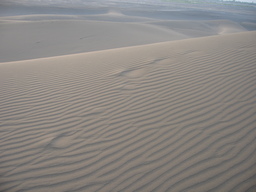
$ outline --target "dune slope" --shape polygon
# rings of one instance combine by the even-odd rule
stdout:
[[[157,26],[141,23],[130,23],[99,21],[75,20],[68,20],[62,19],[56,20],[52,20],[26,21],[22,20],[6,20],[2,23],[0,23],[0,45],[0,62],[6,62],[24,60],[56,56],[79,53],[102,50],[116,48],[139,45],[176,40],[188,38],[189,36],[181,34],[170,29],[165,29]],[[33,19],[35,16],[28,17]]]
[[[1,84],[0,105],[0,156],[1,191],[111,191],[216,191],[255,191],[255,184],[256,108],[255,104],[256,60],[255,54],[256,44],[255,31],[169,42],[71,55],[5,63],[0,63],[0,80]]]
[[[135,17],[129,16],[116,12],[110,12],[107,14],[86,16],[56,15],[33,15],[2,17],[0,19],[0,62],[6,62],[33,59],[94,51],[133,46],[149,44],[170,41],[199,37],[230,33],[243,32],[248,31],[238,23],[227,20],[185,20],[171,21],[155,20],[143,17]]]

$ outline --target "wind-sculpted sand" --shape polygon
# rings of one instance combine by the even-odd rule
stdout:
[[[6,62],[33,59],[56,56],[79,53],[96,51],[117,48],[155,43],[207,36],[248,31],[242,25],[242,23],[222,19],[214,20],[162,20],[143,17],[125,15],[120,12],[109,11],[107,14],[75,16],[77,15],[31,15],[0,17],[0,45],[0,62]],[[244,26],[254,26],[248,24]]]
[[[100,192],[127,191],[170,191],[174,192],[185,191],[203,192],[208,191],[255,191],[256,168],[256,139],[256,92],[255,88],[256,76],[256,41],[256,32],[243,32],[234,34],[229,34],[122,48],[62,56],[4,63],[0,63],[0,80],[1,84],[0,105],[0,130],[1,134],[0,147],[0,190],[4,192],[20,191],[96,191]]]

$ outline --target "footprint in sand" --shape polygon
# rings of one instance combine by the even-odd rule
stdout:
[[[63,137],[59,138],[52,143],[53,145],[53,147],[58,148],[65,148],[71,145],[72,139],[69,137]]]
[[[134,93],[135,89],[136,89],[136,85],[134,84],[127,84],[122,87],[121,88],[122,93],[126,96],[129,96]]]
[[[119,76],[123,76],[129,78],[139,78],[145,75],[147,71],[145,68],[140,68],[138,69],[130,69],[123,71],[119,74]]]
[[[74,138],[75,140],[74,136],[76,135],[67,135],[63,134],[59,136],[52,140],[51,145],[54,149],[55,148],[61,149],[66,148],[72,145],[73,143],[74,145]]]
[[[65,148],[68,147],[74,143],[74,135],[66,135],[62,134],[58,136],[48,136],[44,138],[41,138],[41,140],[33,145],[36,147],[42,147],[46,149],[52,148],[59,149]]]
[[[161,58],[159,59],[152,59],[144,63],[144,66],[143,66],[136,68],[132,68],[124,70],[118,70],[116,71],[117,76],[125,77],[130,79],[135,78],[140,78],[142,77],[150,71],[152,70],[152,65],[166,64],[167,61],[169,64],[169,58]]]
[[[52,142],[52,144],[51,142],[53,148],[57,148],[62,149],[70,146],[73,142],[73,137],[69,136],[62,136],[55,138]]]
[[[121,89],[124,91],[130,91],[135,89],[136,87],[136,85],[132,84],[128,84],[130,85],[124,85]]]

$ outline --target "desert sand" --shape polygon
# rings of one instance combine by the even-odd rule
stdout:
[[[163,20],[144,17],[132,16],[128,16],[116,11],[111,10],[105,14],[84,16],[64,15],[27,15],[2,17],[0,20],[0,35],[1,37],[0,42],[2,46],[0,46],[0,62],[6,62],[24,60],[48,57],[87,52],[140,45],[162,42],[192,38],[224,34],[247,31],[248,30],[239,23],[229,20],[222,19],[214,20]]]
[[[161,20],[131,16],[125,16],[117,12],[110,12],[103,15],[85,16],[81,19],[76,16],[35,15],[2,17],[0,25],[1,46],[0,83],[0,191],[5,192],[48,192],[95,191],[99,192],[140,191],[147,192],[151,191],[228,192],[252,192],[256,190],[256,86],[256,31],[250,31],[238,23],[230,20],[209,20],[195,21]]]

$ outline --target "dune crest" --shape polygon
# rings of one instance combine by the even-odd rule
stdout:
[[[109,9],[107,13],[88,15],[61,15],[47,14],[25,15],[0,17],[0,36],[2,37],[0,40],[0,62],[7,62],[40,58],[71,54],[89,52],[124,47],[141,45],[192,38],[217,35],[221,35],[229,33],[234,33],[248,31],[243,26],[251,28],[253,25],[249,23],[241,23],[234,21],[222,19],[218,20],[193,20],[193,16],[188,20],[164,20],[147,17],[142,15],[138,16],[128,15],[118,9]]]

